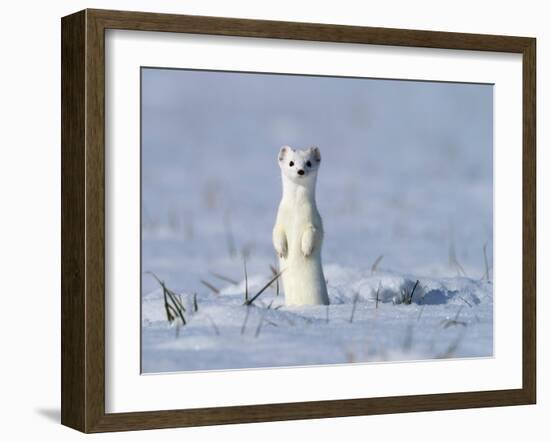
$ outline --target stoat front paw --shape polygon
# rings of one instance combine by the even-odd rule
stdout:
[[[277,255],[281,258],[286,258],[288,254],[288,250],[287,243],[285,240],[281,240],[274,244]]]
[[[315,235],[316,231],[314,227],[310,224],[305,230],[302,236],[301,245],[301,249],[304,257],[308,258],[312,253],[314,248],[315,242]]]
[[[302,252],[305,258],[306,256],[306,258],[310,257],[313,251],[313,244],[302,244]]]

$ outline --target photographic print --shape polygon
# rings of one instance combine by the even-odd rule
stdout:
[[[493,357],[493,85],[409,80],[174,69],[143,67],[141,73],[141,373],[244,369]]]

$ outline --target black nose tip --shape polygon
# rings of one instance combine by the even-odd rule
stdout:
[[[304,175],[305,171],[304,173],[304,170],[300,169],[297,173],[300,175]]]

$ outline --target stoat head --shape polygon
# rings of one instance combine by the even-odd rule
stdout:
[[[314,184],[321,161],[321,156],[319,148],[314,146],[304,150],[294,149],[286,145],[281,147],[278,157],[278,161],[282,174],[296,184],[301,185],[309,185]]]

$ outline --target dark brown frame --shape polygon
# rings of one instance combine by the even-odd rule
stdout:
[[[62,394],[61,423],[84,432],[112,431],[348,416],[528,404],[536,402],[536,82],[536,42],[534,38],[286,22],[101,10],[85,10],[62,18],[62,336]],[[366,44],[519,53],[523,58],[523,383],[520,389],[292,403],[107,414],[105,410],[105,278],[104,261],[105,239],[105,172],[104,168],[105,134],[104,33],[106,29],[121,29]]]

